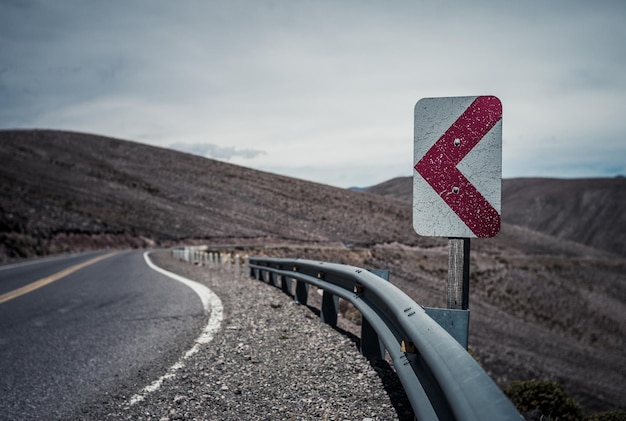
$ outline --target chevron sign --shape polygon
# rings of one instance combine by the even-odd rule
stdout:
[[[414,145],[413,224],[416,231],[419,235],[467,238],[486,238],[495,236],[500,231],[501,201],[501,185],[502,105],[499,99],[493,96],[426,98],[419,100],[415,106]]]

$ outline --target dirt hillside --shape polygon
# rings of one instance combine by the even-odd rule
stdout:
[[[621,177],[609,178],[571,179],[527,178],[504,179],[502,183],[502,222],[528,228],[561,239],[573,241],[589,246],[626,256],[626,215],[623,211],[626,207],[626,177]],[[410,203],[413,199],[413,177],[399,177],[368,188],[366,191]]]
[[[360,193],[253,170],[180,152],[109,138],[77,133],[27,131],[0,131],[0,184],[0,232],[2,236],[1,258],[13,258],[92,246],[121,243],[129,245],[169,244],[189,240],[210,240],[214,241],[270,239],[364,244],[383,241],[397,241],[427,244],[428,240],[415,238],[410,229],[408,208],[377,195]]]

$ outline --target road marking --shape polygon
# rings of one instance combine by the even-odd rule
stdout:
[[[72,266],[54,274],[31,283],[15,290],[0,295],[0,304],[8,301],[38,289],[67,276],[85,267],[94,264],[118,253],[114,252],[101,256],[97,257],[82,263]]]
[[[205,286],[195,281],[190,280],[181,276],[165,270],[155,265],[149,258],[149,252],[144,252],[144,259],[150,268],[160,273],[184,284],[191,288],[199,297],[202,303],[205,315],[210,315],[208,323],[203,329],[200,335],[196,338],[194,346],[183,355],[181,359],[168,369],[166,373],[149,385],[145,387],[137,394],[130,398],[129,405],[133,405],[144,400],[147,395],[159,389],[165,380],[175,377],[176,372],[184,366],[186,360],[195,354],[200,350],[200,345],[208,343],[213,339],[215,334],[221,327],[221,323],[223,319],[223,306],[221,300],[215,293]]]

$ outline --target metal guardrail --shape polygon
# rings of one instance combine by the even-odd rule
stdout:
[[[367,358],[384,358],[386,350],[393,362],[396,371],[418,420],[521,420],[521,416],[513,405],[499,388],[461,344],[427,314],[425,310],[399,289],[375,274],[357,267],[317,261],[250,257],[249,261],[250,275],[280,288],[303,304],[307,304],[309,284],[323,289],[321,312],[322,321],[334,326],[337,322],[338,298],[342,298],[352,303],[363,316],[361,343],[361,351]],[[295,291],[292,284],[295,279]]]

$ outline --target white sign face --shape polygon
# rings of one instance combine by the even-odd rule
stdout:
[[[493,96],[425,98],[416,103],[414,115],[414,172],[413,195],[413,224],[415,230],[419,235],[467,238],[486,238],[495,236],[499,232],[501,209],[502,137],[502,105],[499,99]]]

